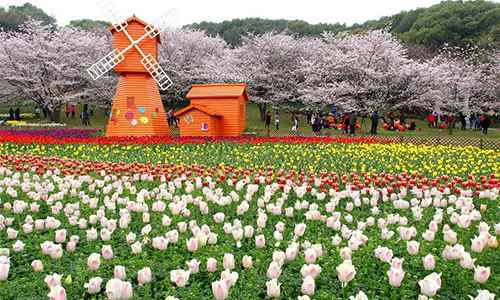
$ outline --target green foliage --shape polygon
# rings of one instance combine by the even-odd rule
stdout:
[[[206,31],[209,35],[214,36],[218,35],[224,38],[227,43],[233,46],[240,45],[242,37],[250,33],[257,34],[261,34],[272,31],[277,32],[281,32],[285,31],[300,36],[307,36],[320,35],[323,31],[340,32],[345,30],[346,26],[342,24],[326,24],[322,23],[318,24],[310,24],[307,22],[300,20],[287,20],[281,19],[277,20],[273,20],[258,18],[248,18],[244,19],[234,19],[230,21],[223,21],[222,23],[206,22],[196,23],[188,26],[193,28]]]
[[[98,20],[84,19],[80,19],[78,20],[74,20],[69,23],[69,26],[73,27],[77,27],[83,29],[100,29],[110,27],[111,23],[104,21]]]
[[[435,49],[445,44],[456,46],[464,46],[468,44],[477,44],[481,46],[488,46],[492,45],[497,47],[500,43],[500,4],[482,0],[473,1],[445,1],[428,8],[421,8],[409,11],[404,11],[395,15],[348,26],[341,24],[312,24],[299,20],[270,20],[257,18],[237,19],[220,23],[206,22],[197,23],[189,25],[196,29],[205,30],[210,36],[220,35],[231,45],[236,46],[241,43],[241,37],[249,33],[259,34],[272,31],[278,32],[287,31],[298,36],[310,36],[319,35],[325,31],[336,33],[346,31],[355,33],[373,29],[388,28],[406,42],[426,46]]]
[[[48,15],[41,9],[29,3],[25,3],[24,5],[20,6],[11,6],[7,8],[0,7],[0,28],[7,31],[12,30],[17,30],[22,23],[26,22],[30,18],[35,19],[41,21],[46,25],[55,25],[57,20],[53,17]]]
[[[500,19],[500,4],[481,0],[474,1],[446,1],[422,11],[415,16],[407,16],[405,22],[409,25],[414,17],[413,24],[405,31],[398,32],[403,40],[427,45],[433,47],[439,47],[446,43],[455,46],[464,46],[468,44],[479,44],[483,46],[500,43],[499,29]]]

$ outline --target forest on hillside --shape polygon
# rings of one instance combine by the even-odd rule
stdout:
[[[472,44],[485,48],[500,48],[500,3],[482,0],[466,1],[453,1],[449,0],[430,7],[401,12],[391,16],[383,17],[377,20],[370,20],[363,23],[350,26],[338,23],[325,24],[327,23],[311,24],[302,20],[273,20],[258,18],[234,19],[219,23],[209,22],[194,23],[186,26],[191,28],[206,31],[209,36],[220,36],[230,45],[234,47],[241,45],[242,38],[250,34],[261,34],[269,32],[279,33],[284,32],[300,37],[309,36],[318,36],[325,32],[340,33],[356,33],[374,29],[387,29],[405,43],[416,46],[421,46],[425,48],[422,52],[428,51],[432,52],[446,44],[453,46],[465,47]],[[56,25],[56,19],[30,3],[19,6],[0,7],[0,28],[7,30],[17,30],[22,23],[31,18],[41,21],[45,24]],[[107,27],[109,23],[102,21],[86,19],[72,20],[69,25],[85,29]]]
[[[484,47],[498,47],[500,43],[500,4],[489,1],[477,0],[473,1],[444,1],[434,6],[408,11],[404,11],[394,15],[349,26],[337,23],[333,24],[312,24],[299,20],[271,20],[258,18],[236,19],[219,23],[203,22],[191,25],[193,28],[203,30],[212,35],[219,35],[231,45],[236,46],[241,43],[242,37],[250,33],[259,34],[272,31],[280,32],[285,31],[298,36],[312,36],[319,35],[326,31],[336,33],[347,32],[354,33],[367,30],[387,28],[405,42],[428,47],[432,49],[436,49],[446,44],[463,47],[469,44],[474,44]]]

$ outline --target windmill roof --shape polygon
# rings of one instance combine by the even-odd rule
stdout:
[[[125,20],[128,24],[129,23],[136,21],[135,22],[139,23],[145,27],[149,25],[149,23],[148,23],[134,15]],[[112,33],[116,31],[115,27],[112,25],[108,27],[108,30]],[[160,35],[159,35],[155,38],[157,38],[159,43],[161,43]]]
[[[186,97],[189,99],[217,98],[236,98],[244,95],[246,100],[248,100],[248,96],[246,90],[248,85],[244,83],[231,84],[227,83],[213,83],[211,84],[193,84],[191,89]]]
[[[179,116],[193,109],[196,109],[205,113],[210,116],[216,117],[220,117],[221,115],[219,114],[214,110],[202,105],[196,104],[192,104],[188,106],[187,107],[180,110],[175,113],[175,116]]]

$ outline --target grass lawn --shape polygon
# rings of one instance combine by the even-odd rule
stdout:
[[[408,131],[403,133],[383,130],[382,124],[379,124],[379,134],[383,136],[397,136],[401,135],[408,136],[450,136],[449,129],[437,129],[429,128],[426,121],[418,119],[414,119],[408,118],[407,122],[415,121],[418,131]],[[249,103],[247,107],[247,131],[256,133],[259,136],[266,136],[267,134],[264,123],[260,121],[259,110],[256,104]],[[291,114],[283,112],[280,116],[281,123],[278,131],[274,129],[274,113],[272,113],[273,118],[272,125],[271,136],[281,136],[290,135],[292,125],[291,118]],[[91,123],[92,127],[104,130],[107,122],[108,116],[101,110],[96,109],[94,115],[91,119]],[[307,136],[313,135],[311,127],[307,123],[306,116],[300,116],[299,127],[299,134]],[[369,118],[363,119],[359,118],[361,125],[361,129],[357,129],[356,135],[366,135],[369,133],[371,122]],[[61,117],[61,123],[66,123],[70,127],[82,127],[78,114],[75,118],[66,118],[63,113]],[[454,129],[452,135],[456,136],[477,137],[481,136],[480,132],[471,130],[462,131],[458,129]],[[488,138],[496,139],[500,138],[500,128],[494,127],[489,130]],[[343,135],[340,130],[322,130],[322,135],[327,135],[336,136]],[[4,114],[8,113],[8,106],[0,106],[0,113]],[[25,113],[32,112],[31,107],[23,107],[20,112]],[[174,128],[173,133],[178,135],[178,129]],[[82,109],[79,106],[78,112]]]

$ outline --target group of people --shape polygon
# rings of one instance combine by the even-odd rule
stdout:
[[[173,126],[178,127],[179,119],[175,116],[173,107],[172,109],[171,107],[167,112],[167,118],[168,124],[171,128]]]
[[[428,126],[432,128],[437,128],[441,129],[448,128],[454,128],[457,121],[460,123],[461,130],[466,130],[468,126],[472,130],[480,130],[483,134],[487,134],[488,129],[491,125],[491,121],[490,117],[486,114],[479,114],[473,113],[468,116],[461,112],[456,115],[451,113],[445,114],[444,113],[432,112],[427,116]]]
[[[15,121],[19,121],[23,118],[22,117],[21,113],[20,108],[16,108],[15,110],[11,107],[9,110],[9,116],[8,120]]]
[[[307,123],[311,127],[314,134],[320,136],[323,129],[337,129],[341,130],[346,134],[354,135],[356,130],[361,127],[357,120],[357,116],[356,112],[345,113],[342,117],[336,117],[333,112],[327,114],[317,113],[307,113]],[[299,129],[299,115],[293,112],[291,120],[292,125],[291,130],[292,134],[297,134]],[[269,136],[272,122],[272,115],[270,111],[268,111],[265,116],[265,127],[266,127],[268,136]],[[274,127],[276,131],[280,130],[280,114],[277,110],[274,115]]]

